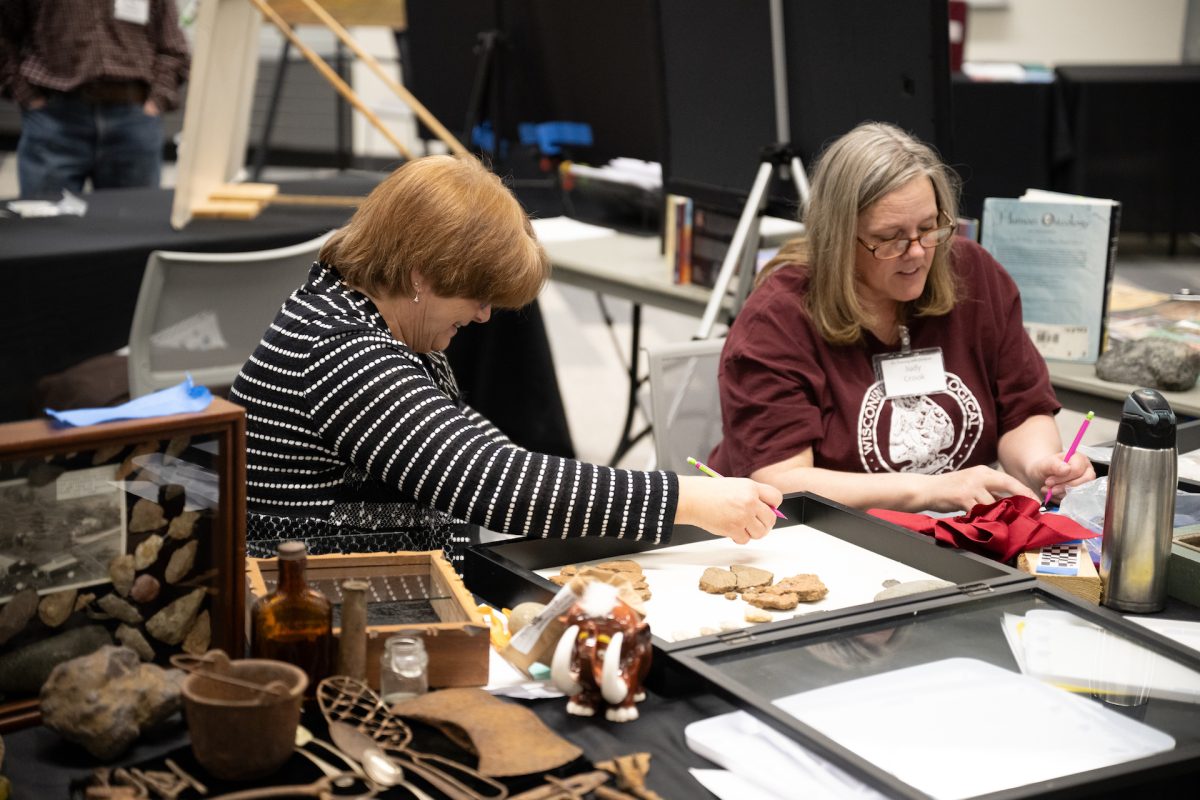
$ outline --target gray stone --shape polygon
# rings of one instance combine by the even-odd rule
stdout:
[[[198,616],[188,632],[182,646],[184,652],[198,656],[204,655],[208,651],[211,640],[211,621],[209,612],[205,609]]]
[[[135,570],[144,570],[154,564],[162,547],[164,541],[163,537],[156,534],[152,534],[137,545],[134,555],[134,564]]]
[[[149,662],[154,660],[155,653],[153,648],[143,634],[136,628],[123,624],[118,627],[115,637],[125,646],[136,652],[142,661]]]
[[[160,581],[149,574],[142,574],[135,580],[130,592],[130,597],[135,601],[139,603],[148,603],[154,600],[158,596],[161,586]]]
[[[129,526],[129,533],[142,533],[159,529],[167,524],[162,507],[157,503],[143,498],[138,500],[135,504],[132,511]]]
[[[205,589],[199,588],[169,604],[149,619],[146,625],[147,631],[156,639],[170,645],[177,645],[181,643],[195,618],[206,593]]]
[[[165,579],[168,584],[177,583],[191,571],[199,544],[197,540],[192,540],[172,553],[167,567],[165,571]]]
[[[39,691],[42,685],[56,665],[62,662],[93,651],[102,646],[111,643],[112,639],[107,629],[99,625],[77,627],[51,637],[39,640],[13,652],[6,652],[0,660],[0,693],[33,694]]]
[[[170,521],[168,532],[168,537],[175,539],[185,539],[189,538],[193,535],[196,523],[200,516],[199,511],[185,511]]]
[[[38,594],[32,587],[28,587],[16,593],[0,610],[0,646],[24,629],[37,611],[38,607]]]
[[[1184,343],[1156,337],[1149,337],[1137,341],[1117,344],[1103,354],[1096,364],[1096,376],[1105,381],[1125,383],[1167,391],[1185,392],[1191,389],[1200,375],[1200,353]]]
[[[74,611],[77,592],[77,589],[67,589],[47,595],[41,601],[38,608],[38,616],[47,627],[56,628],[63,624]]]
[[[104,612],[121,621],[133,625],[141,623],[143,619],[141,615],[133,605],[115,594],[107,594],[99,598],[97,604]]]
[[[128,596],[134,581],[135,571],[135,560],[133,554],[124,554],[113,559],[109,565],[109,574],[115,589],[122,596]]]
[[[123,754],[142,732],[158,724],[180,709],[182,672],[141,663],[136,652],[126,647],[106,646],[91,654],[59,665],[50,676],[41,692],[42,724],[68,739],[82,745],[94,756],[109,762]]]

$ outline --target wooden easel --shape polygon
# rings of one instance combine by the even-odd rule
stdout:
[[[196,27],[196,43],[187,98],[171,225],[178,230],[194,217],[252,219],[269,203],[356,205],[362,198],[280,195],[276,184],[231,182],[242,166],[248,134],[250,108],[257,66],[259,15],[274,24],[348,103],[360,112],[407,160],[413,157],[406,147],[326,61],[298,39],[292,28],[298,24],[322,24],[330,30],[459,157],[470,153],[422,104],[355,41],[338,19],[315,0],[208,0],[200,6]],[[402,28],[406,24],[403,0],[324,0],[345,24]]]

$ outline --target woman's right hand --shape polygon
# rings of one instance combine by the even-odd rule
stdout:
[[[1029,488],[1012,476],[986,466],[981,465],[954,472],[932,475],[921,476],[924,480],[918,491],[926,494],[918,504],[929,510],[943,512],[969,512],[976,504],[989,504],[1007,496],[1019,495],[1038,500],[1037,496]]]
[[[782,493],[770,485],[744,478],[714,478],[698,476],[679,476],[679,497],[674,521],[678,524],[688,524],[700,527],[716,535],[726,537],[739,544],[765,536],[778,520],[773,510],[783,501]]]

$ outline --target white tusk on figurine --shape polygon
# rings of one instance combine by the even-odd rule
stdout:
[[[572,625],[566,629],[555,648],[551,664],[551,679],[553,684],[566,695],[574,695],[580,693],[581,685],[575,681],[571,674],[571,659],[579,629],[579,625]]]
[[[623,633],[618,632],[613,635],[606,649],[602,671],[601,693],[605,701],[611,705],[618,705],[624,701],[628,693],[628,686],[622,678],[620,671],[621,651],[623,640]]]

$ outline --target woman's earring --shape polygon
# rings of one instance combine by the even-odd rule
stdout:
[[[419,303],[419,287],[415,287],[414,294],[412,301],[414,303]]]

